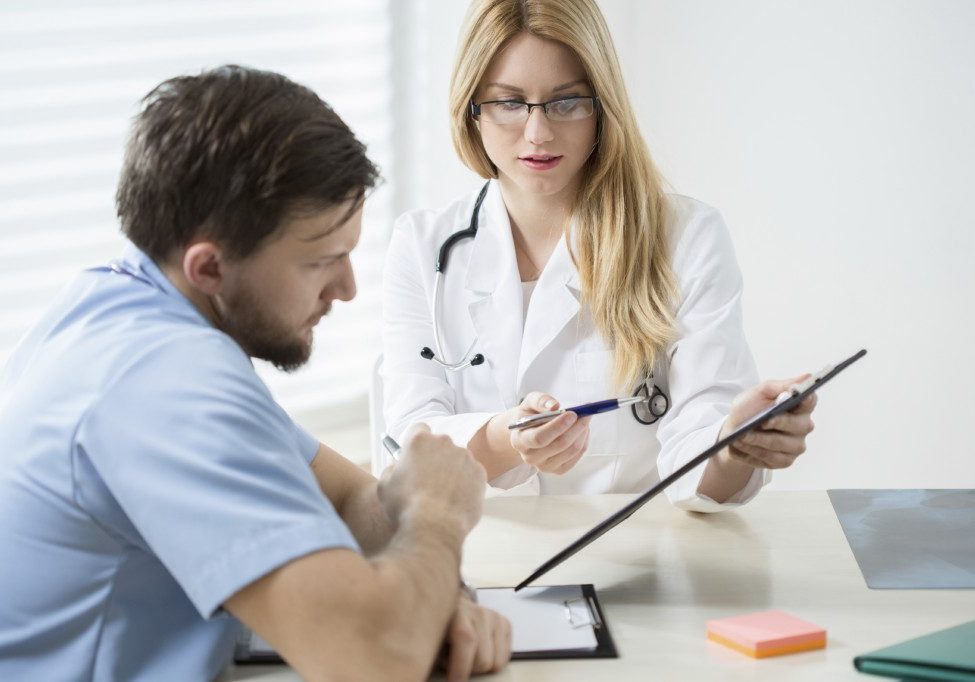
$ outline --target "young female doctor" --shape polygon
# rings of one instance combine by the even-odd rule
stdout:
[[[408,212],[395,223],[384,274],[383,377],[387,430],[395,437],[416,421],[470,449],[484,466],[493,487],[526,494],[640,492],[673,471],[763,407],[799,378],[760,383],[743,333],[741,305],[742,280],[727,229],[716,210],[687,197],[665,194],[631,109],[610,35],[594,0],[474,0],[462,35],[450,92],[453,142],[463,162],[488,181],[483,188],[441,209]],[[687,475],[666,491],[672,502],[683,508],[710,512],[751,499],[768,479],[768,469],[789,466],[804,449],[814,397]],[[653,400],[583,419],[570,412],[533,429],[509,430],[508,425],[526,415],[613,397],[649,396]]]

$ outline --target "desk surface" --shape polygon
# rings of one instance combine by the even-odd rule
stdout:
[[[541,584],[594,583],[621,658],[606,660],[512,662],[501,674],[477,679],[521,681],[664,680],[870,680],[852,669],[854,655],[975,618],[975,590],[870,590],[866,586],[825,493],[766,491],[737,511],[708,515],[683,513],[659,498],[540,580]],[[465,544],[464,575],[475,586],[512,586],[543,561],[633,497],[626,495],[495,498],[486,500],[483,518]],[[784,610],[826,628],[829,640],[826,650],[755,660],[705,639],[705,623],[709,619],[774,608]],[[299,679],[284,666],[238,667],[223,679],[281,682]]]

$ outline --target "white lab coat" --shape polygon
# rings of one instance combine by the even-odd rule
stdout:
[[[414,422],[424,422],[464,447],[490,417],[515,405],[532,390],[549,393],[568,406],[612,397],[612,341],[601,337],[581,299],[579,278],[564,240],[560,240],[538,280],[524,316],[522,290],[507,212],[498,183],[493,180],[482,205],[477,236],[454,245],[446,271],[441,310],[441,336],[447,361],[457,362],[475,339],[474,351],[486,356],[484,364],[451,372],[420,356],[422,346],[433,348],[432,312],[436,257],[446,237],[468,226],[476,192],[438,210],[412,210],[399,218],[394,227],[384,269],[383,330],[384,416],[389,434],[398,437]],[[741,310],[742,280],[727,229],[718,211],[687,197],[670,196],[675,216],[671,241],[673,267],[679,283],[681,300],[677,313],[679,338],[668,349],[666,362],[655,370],[656,384],[670,396],[671,409],[651,427],[638,422],[628,407],[591,418],[589,449],[572,470],[562,475],[540,473],[525,463],[489,482],[494,491],[506,490],[513,494],[641,492],[714,443],[735,395],[758,381],[755,365],[744,337]],[[673,504],[689,510],[715,511],[748,501],[768,479],[768,473],[757,470],[743,490],[723,506],[696,493],[704,464],[666,490]]]

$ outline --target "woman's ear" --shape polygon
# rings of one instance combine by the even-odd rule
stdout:
[[[219,293],[223,286],[225,274],[224,270],[225,264],[222,251],[217,244],[207,241],[201,241],[191,245],[186,249],[182,261],[182,271],[184,276],[193,288],[206,295],[211,296]]]

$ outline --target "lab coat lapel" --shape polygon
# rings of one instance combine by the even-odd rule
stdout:
[[[561,239],[558,243],[541,275],[531,298],[522,341],[515,386],[521,386],[528,369],[562,331],[579,313],[581,295],[578,275],[565,240]]]
[[[470,291],[469,314],[478,338],[476,350],[484,355],[498,389],[500,399],[507,409],[518,402],[516,389],[517,359],[522,336],[522,292],[508,215],[497,182],[492,182],[484,202],[478,230],[470,257],[465,287]]]

